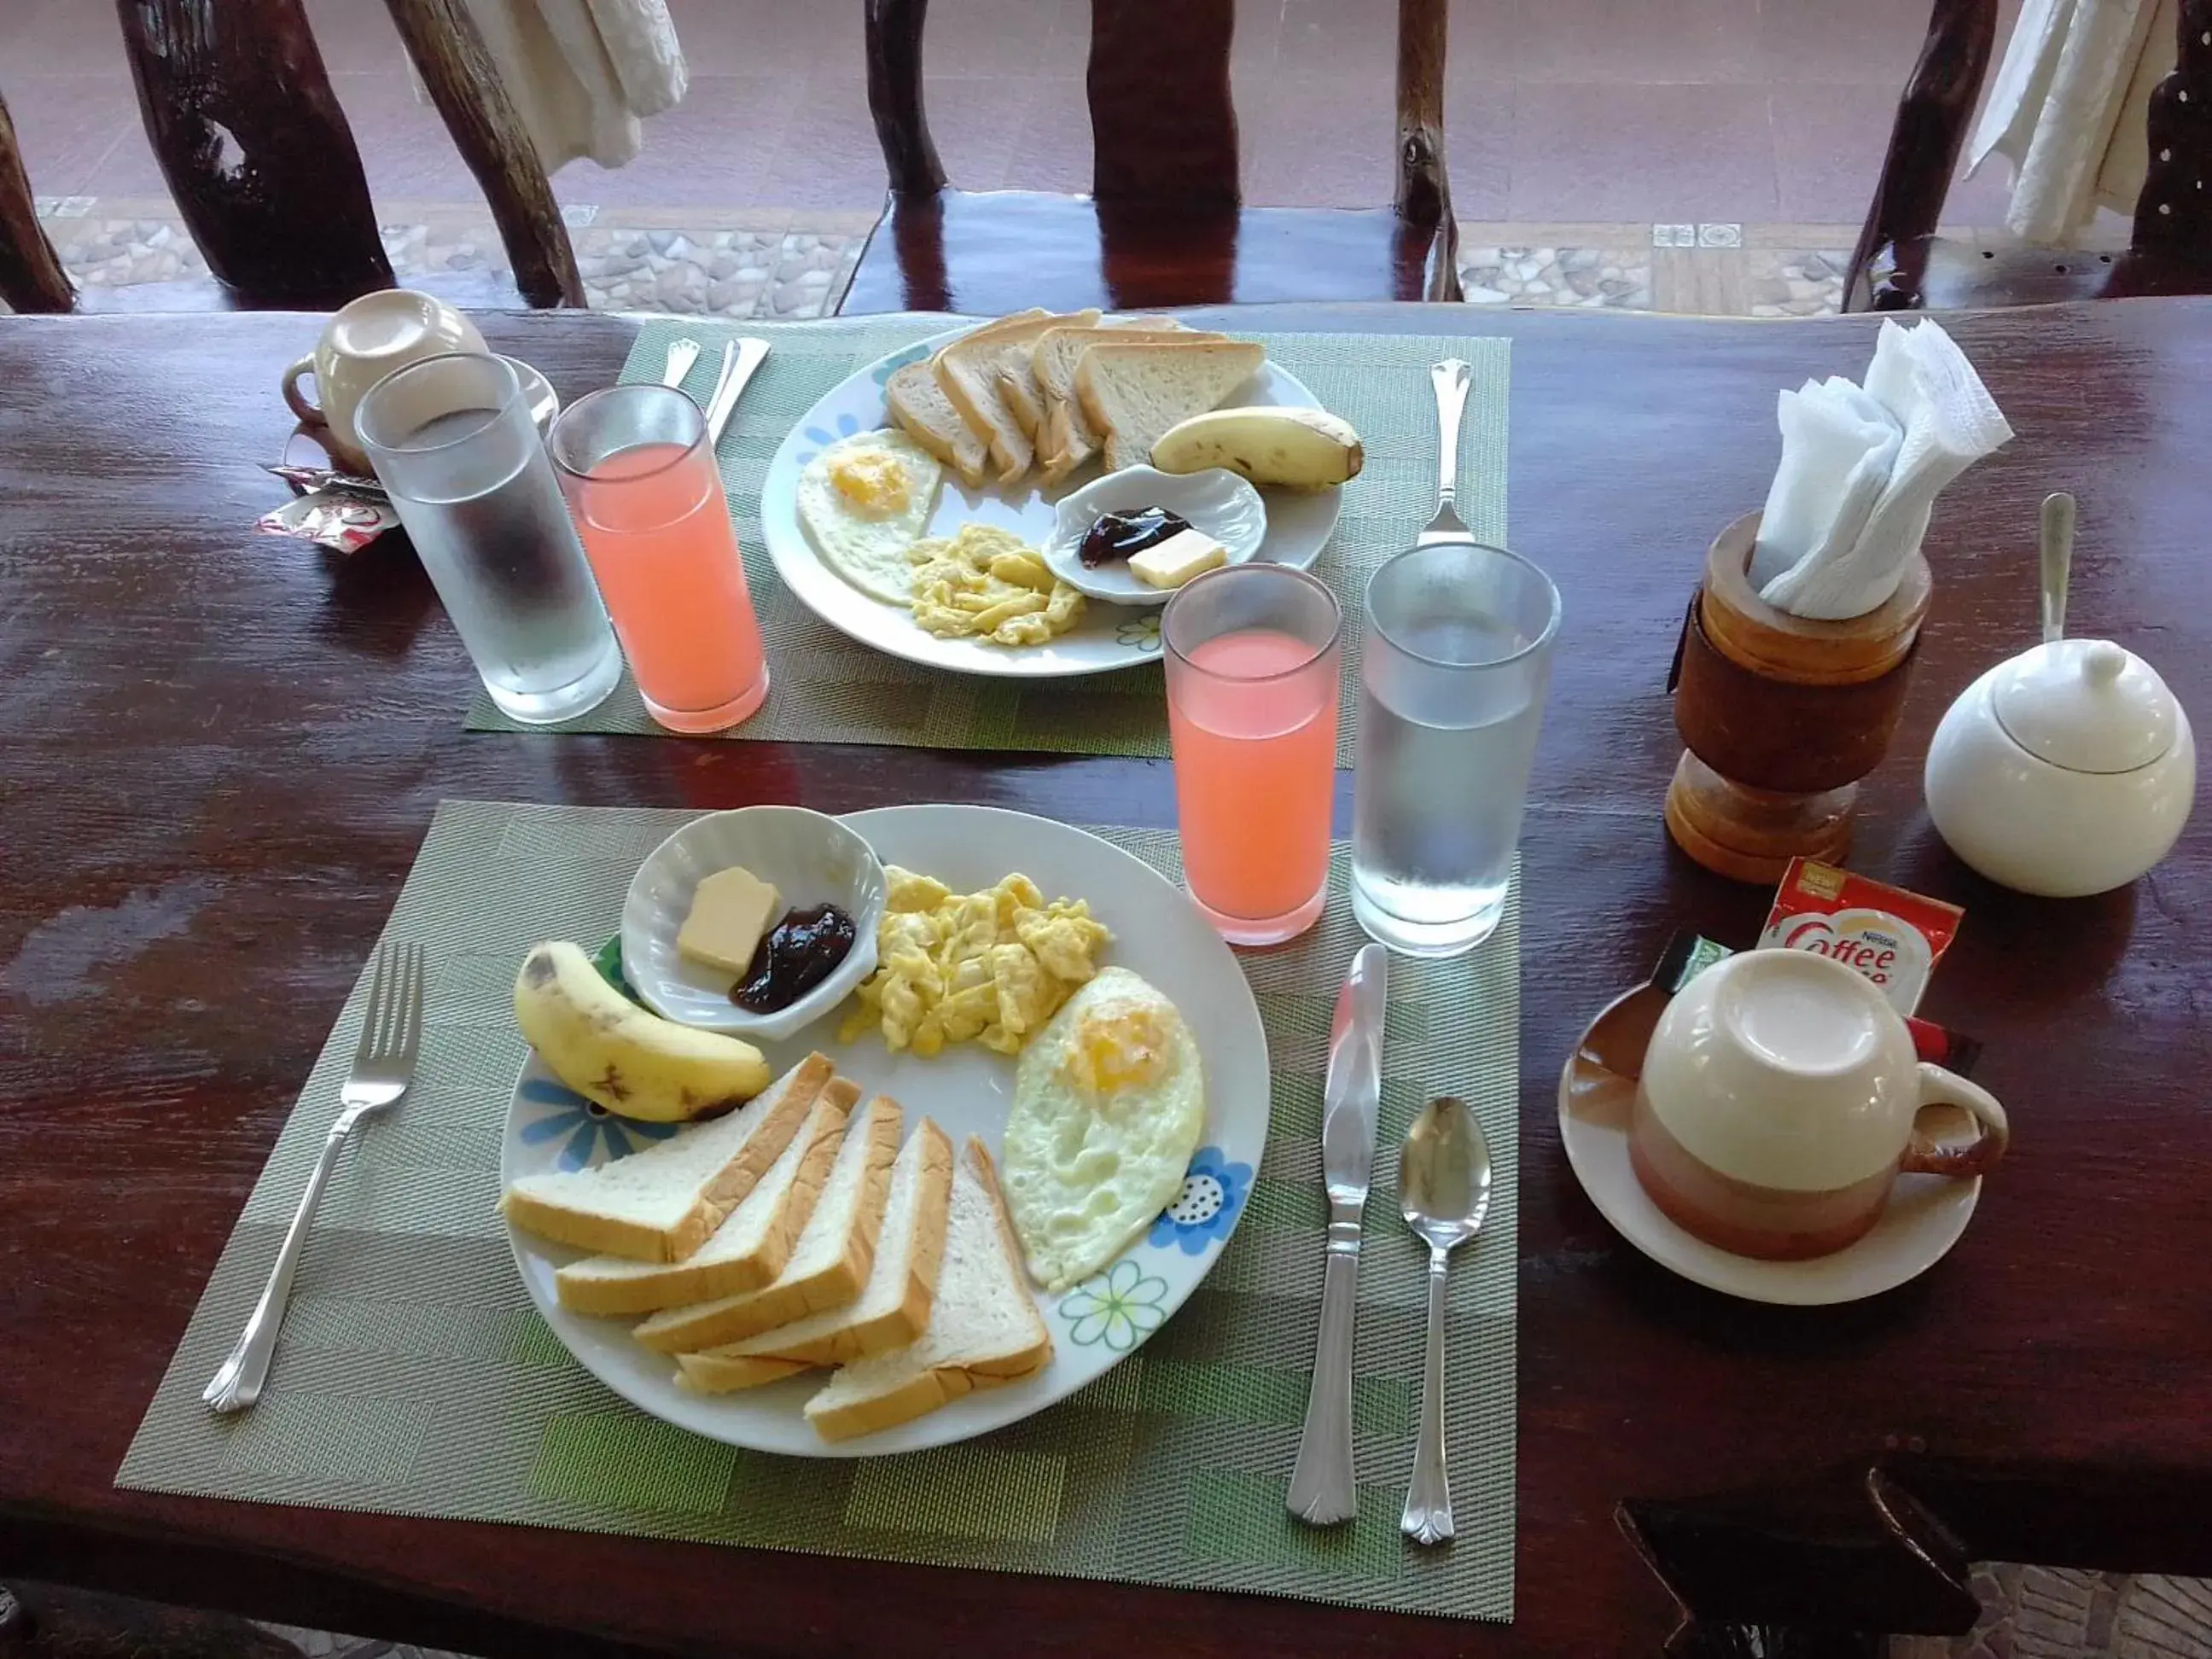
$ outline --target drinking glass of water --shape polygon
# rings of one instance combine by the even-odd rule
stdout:
[[[585,713],[604,700],[622,678],[622,656],[519,381],[508,364],[495,355],[457,353],[424,358],[377,381],[357,406],[356,431],[494,703],[517,721],[544,725]]]
[[[631,385],[595,392],[573,406],[556,422],[546,442],[647,710],[659,724],[679,732],[709,732],[732,726],[757,711],[767,695],[769,674],[706,419],[690,397],[662,385]]]
[[[1267,945],[1293,938],[1312,925],[1326,902],[1340,687],[1341,609],[1322,581],[1287,566],[1255,562],[1220,568],[1185,584],[1167,605],[1162,623],[1172,758],[1187,890],[1208,921],[1231,943]]]
[[[1392,950],[1415,956],[1458,955],[1476,946],[1498,926],[1506,896],[1560,613],[1559,594],[1545,574],[1519,555],[1478,544],[1447,541],[1400,552],[1377,569],[1367,587],[1357,737],[1352,884],[1354,915],[1369,934]]]

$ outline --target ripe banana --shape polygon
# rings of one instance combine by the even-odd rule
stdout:
[[[564,1084],[618,1115],[658,1122],[685,1121],[736,1105],[763,1091],[770,1080],[770,1071],[759,1049],[735,1037],[674,1024],[628,1001],[597,972],[588,954],[574,943],[542,942],[528,951],[514,988],[515,1016],[521,1032]]]
[[[1217,410],[1188,418],[1165,431],[1152,447],[1152,463],[1159,471],[1182,475],[1215,467],[1225,468],[1257,484],[1312,490],[1339,485],[1358,475],[1364,463],[1364,447],[1351,423],[1323,410],[1301,407],[1252,406]]]

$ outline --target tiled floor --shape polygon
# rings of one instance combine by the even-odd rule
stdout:
[[[1785,314],[1815,308],[1836,288],[1818,262],[1851,240],[1877,168],[1899,84],[1925,27],[1923,0],[1452,0],[1447,119],[1453,179],[1476,301]],[[556,178],[596,303],[799,316],[823,304],[882,198],[882,164],[866,111],[858,6],[782,0],[670,0],[695,79],[683,107],[648,125],[645,154],[619,171],[574,162]],[[84,223],[53,227],[81,281],[141,280],[193,266],[137,116],[112,10],[91,0],[0,0],[0,88],[12,106],[36,191],[73,203]],[[1366,205],[1390,191],[1394,0],[1241,0],[1233,58],[1249,199],[1264,204]],[[928,103],[949,172],[967,187],[1082,188],[1091,161],[1083,91],[1087,0],[938,0],[927,33]],[[416,94],[385,9],[359,0],[305,0],[399,258],[496,259],[479,196],[437,117]],[[1652,223],[1741,225],[1740,246],[1648,253]],[[1998,222],[2003,197],[1993,180],[1968,180],[1954,190],[1948,216],[1960,226]]]

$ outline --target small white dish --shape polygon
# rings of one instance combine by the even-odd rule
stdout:
[[[1630,1164],[1628,1129],[1637,1084],[1602,1066],[1580,1042],[1561,1073],[1558,1114],[1564,1148],[1576,1176],[1600,1213],[1628,1242],[1660,1265],[1703,1286],[1747,1300],[1780,1305],[1826,1305],[1864,1298],[1902,1285],[1938,1262],[1962,1236],[1976,1207],[1982,1179],[1900,1174],[1881,1219],[1859,1241],[1832,1255],[1804,1261],[1767,1261],[1737,1255],[1700,1240],[1669,1220],[1644,1191]],[[1592,1029],[1605,1019],[1615,1003],[1592,1022]]]
[[[886,905],[887,884],[881,863],[864,837],[839,819],[794,806],[762,805],[705,815],[682,827],[661,843],[637,870],[626,896],[621,931],[624,975],[648,1006],[675,1022],[763,1042],[786,1037],[831,1009],[865,979],[876,965],[878,927]],[[681,957],[676,942],[702,878],[731,866],[742,866],[778,890],[779,912],[834,903],[852,918],[858,935],[848,954],[823,981],[784,1009],[763,1015],[741,1008],[729,999],[734,976]]]
[[[1091,598],[1125,606],[1164,605],[1176,590],[1151,587],[1131,574],[1125,561],[1091,568],[1082,563],[1079,550],[1097,520],[1106,513],[1158,507],[1176,514],[1224,546],[1229,565],[1247,562],[1256,554],[1267,533],[1267,514],[1259,492],[1249,482],[1224,469],[1210,469],[1190,474],[1169,474],[1148,466],[1130,466],[1104,476],[1060,500],[1054,530],[1041,550],[1059,579]]]

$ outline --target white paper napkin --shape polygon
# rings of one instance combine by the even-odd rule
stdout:
[[[1936,495],[1969,465],[2010,439],[2013,431],[1964,354],[1939,325],[1924,320],[1908,329],[1886,319],[1863,388],[1838,376],[1779,393],[1778,409],[1784,453],[1767,498],[1749,577],[1764,599],[1781,610],[1810,618],[1836,620],[1863,615],[1888,601],[1921,544]]]

